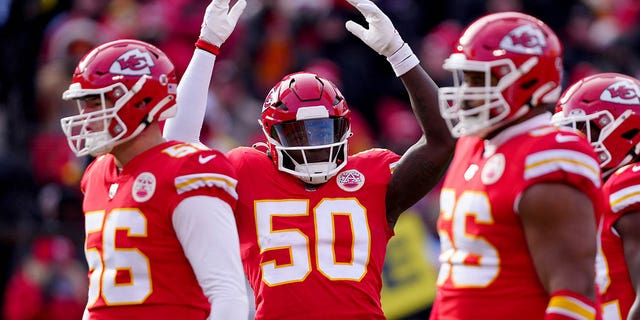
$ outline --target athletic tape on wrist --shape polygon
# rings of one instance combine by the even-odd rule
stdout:
[[[419,60],[410,47],[407,43],[403,43],[403,45],[397,51],[387,58],[393,69],[395,73],[398,77],[404,74],[414,67],[419,64]]]

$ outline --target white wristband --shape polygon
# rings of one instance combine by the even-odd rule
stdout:
[[[397,77],[401,76],[410,70],[414,67],[419,64],[419,60],[410,47],[406,42],[397,51],[387,58],[393,69]]]

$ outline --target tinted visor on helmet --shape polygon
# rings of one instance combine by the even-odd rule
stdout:
[[[332,144],[343,140],[349,128],[347,119],[340,117],[328,118],[303,120],[280,123],[274,125],[271,133],[272,137],[278,141],[285,148],[293,147],[316,146],[320,146]]]

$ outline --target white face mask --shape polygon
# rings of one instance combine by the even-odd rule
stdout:
[[[77,100],[78,108],[80,114],[63,118],[61,120],[61,127],[67,138],[71,150],[78,156],[91,155],[95,156],[109,152],[113,147],[127,132],[124,122],[118,117],[117,113],[122,106],[130,99],[130,95],[124,94],[114,105],[109,107],[106,100],[106,93],[116,90],[125,93],[128,91],[123,84],[117,83],[108,87],[99,89],[84,89],[80,88],[78,83],[74,83],[70,87],[63,95],[63,99],[69,100],[73,99]],[[82,98],[90,95],[96,95],[100,97],[100,103],[101,107],[94,111],[88,112],[83,112],[84,106]],[[119,131],[116,136],[112,136],[109,131],[109,125],[113,125]]]
[[[308,119],[278,124],[273,127],[275,138],[264,132],[269,142],[275,149],[279,170],[295,176],[306,183],[313,184],[325,183],[334,176],[347,164],[347,139],[351,136],[351,132],[346,121],[342,118],[327,118]]]
[[[439,88],[438,93],[441,116],[445,119],[453,136],[458,137],[465,135],[473,135],[496,126],[508,117],[517,117],[523,115],[528,110],[527,106],[520,106],[527,109],[519,110],[511,116],[512,108],[502,94],[503,90],[514,84],[522,75],[530,70],[538,62],[537,58],[531,58],[518,69],[510,59],[505,59],[487,62],[483,61],[470,61],[462,54],[453,54],[445,62],[443,67],[453,73],[454,86]],[[476,84],[472,86],[465,82],[464,72],[471,72],[480,74],[483,80],[481,85]],[[492,84],[491,70],[498,69],[502,70],[502,76],[498,79],[496,85]]]

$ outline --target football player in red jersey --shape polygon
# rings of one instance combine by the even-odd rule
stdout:
[[[629,76],[615,73],[602,73],[587,77],[577,82],[567,89],[558,102],[553,122],[559,125],[569,125],[584,132],[597,153],[603,173],[605,204],[598,230],[599,247],[596,268],[596,282],[604,320],[640,319],[640,302],[637,293],[640,289],[640,218],[640,166],[639,162],[640,142],[640,81]]]
[[[68,90],[63,93],[63,98],[77,101],[80,114],[60,119],[71,149],[79,156],[90,154],[97,157],[86,169],[80,184],[84,195],[83,208],[85,219],[85,251],[89,269],[89,290],[84,319],[114,320],[119,319],[247,319],[249,311],[245,282],[241,263],[237,230],[232,211],[237,202],[235,170],[222,153],[195,144],[164,140],[158,122],[174,115],[177,83],[174,66],[164,53],[150,44],[135,40],[119,40],[104,44],[92,50],[79,62]]]
[[[439,89],[441,114],[448,124],[453,135],[459,137],[452,162],[445,177],[440,196],[440,214],[437,225],[441,243],[440,268],[437,284],[437,294],[430,319],[594,319],[597,315],[594,285],[596,242],[596,214],[602,198],[600,172],[594,151],[586,140],[573,130],[562,130],[550,124],[551,112],[561,92],[562,47],[555,33],[540,20],[522,13],[503,12],[486,15],[471,23],[463,32],[443,67],[453,73],[454,86]]]
[[[385,319],[379,298],[382,285],[381,275],[387,244],[399,215],[421,198],[438,183],[452,155],[454,140],[438,113],[437,87],[421,67],[417,58],[395,30],[389,18],[369,0],[348,0],[365,16],[369,29],[348,21],[346,28],[389,61],[395,73],[403,81],[424,134],[402,157],[388,150],[373,149],[349,156],[347,146],[350,135],[350,110],[342,94],[333,83],[314,74],[304,72],[287,75],[269,92],[262,107],[261,124],[267,141],[263,148],[239,147],[226,153],[238,174],[238,205],[236,215],[245,272],[255,293],[256,319]],[[193,58],[179,86],[178,115],[165,126],[165,136],[197,141],[206,103],[206,95],[218,46],[209,46],[219,18],[207,12],[204,25],[211,26],[211,30],[203,29]]]

